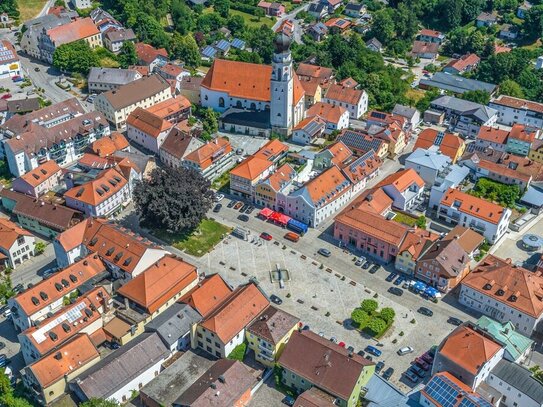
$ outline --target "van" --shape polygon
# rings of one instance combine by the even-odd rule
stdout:
[[[293,242],[298,242],[300,238],[301,237],[297,234],[293,232],[289,232],[285,234],[284,238]]]

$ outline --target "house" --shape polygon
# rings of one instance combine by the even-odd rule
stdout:
[[[87,80],[89,92],[99,93],[111,90],[117,89],[121,86],[141,78],[143,76],[138,72],[131,69],[107,68],[91,67]]]
[[[384,48],[381,42],[379,41],[374,37],[372,38],[366,42],[366,47],[372,51],[382,53],[384,49]]]
[[[428,383],[421,390],[419,400],[420,405],[431,407],[441,407],[446,403],[444,399],[444,394],[450,395],[455,394],[454,400],[450,401],[451,405],[468,405],[476,407],[492,406],[480,393],[474,391],[468,386],[448,372],[444,371],[432,376]]]
[[[297,393],[302,393],[310,388],[315,387],[337,398],[335,404],[344,407],[354,407],[358,401],[361,390],[367,383],[374,372],[374,364],[366,359],[310,331],[294,331],[279,360],[279,366],[283,369],[282,380],[283,384],[291,388]]]
[[[95,141],[91,144],[89,149],[94,154],[100,157],[106,157],[114,155],[118,151],[130,152],[130,146],[128,141],[121,133],[117,132],[113,132],[108,136],[103,137],[100,139]]]
[[[450,158],[437,150],[435,146],[428,149],[418,148],[405,159],[405,168],[415,170],[425,182],[429,186],[433,186],[439,174],[447,170],[452,163]]]
[[[161,162],[173,168],[177,168],[181,167],[185,157],[205,144],[202,141],[195,137],[189,135],[185,132],[176,127],[169,132],[169,133],[162,144],[159,150],[159,154]]]
[[[139,107],[145,109],[171,98],[172,94],[170,84],[159,75],[154,75],[146,76],[122,86],[115,90],[108,91],[97,96],[94,103],[96,110],[100,112],[106,117],[109,122],[113,124],[116,130],[121,131],[125,129],[128,117],[135,109]]]
[[[11,28],[15,20],[10,17],[6,12],[4,12],[0,14],[0,26],[2,26],[4,28]]]
[[[21,353],[26,364],[30,364],[48,354],[56,348],[79,334],[87,334],[92,337],[94,333],[102,328],[104,315],[111,305],[111,298],[104,287],[95,287],[78,297],[55,313],[49,312],[44,319],[39,321],[44,325],[35,324],[18,335],[18,339],[21,346]],[[69,280],[60,281],[53,287],[57,291],[67,291],[71,289]],[[40,298],[44,299],[44,295],[40,293]]]
[[[297,175],[297,173],[290,164],[284,164],[278,168],[270,175],[265,179],[258,183],[255,188],[254,198],[256,204],[276,210],[277,197],[278,193],[282,192],[292,185]]]
[[[533,372],[526,367],[506,360],[505,359],[498,362],[487,378],[486,384],[502,396],[501,401],[502,405],[507,406],[523,406],[538,407],[543,405],[543,387],[540,381],[535,378]]]
[[[190,305],[194,309],[203,317],[207,316],[212,312],[225,300],[230,297],[233,290],[223,279],[219,274],[214,274],[204,277],[191,291],[181,298],[180,302]]]
[[[521,19],[524,19],[526,16],[527,11],[531,9],[532,5],[533,4],[528,1],[524,0],[518,7],[517,9],[516,16]]]
[[[530,337],[533,331],[540,332],[542,328],[540,323],[543,312],[543,302],[538,295],[543,283],[541,275],[513,265],[510,260],[503,260],[493,255],[487,255],[469,275],[462,282],[459,297],[460,303],[486,315],[501,323],[512,322],[519,333]]]
[[[359,85],[359,83],[355,81],[352,77],[348,77],[339,82],[339,85],[349,88],[357,88]]]
[[[168,63],[164,65],[157,68],[156,72],[160,75],[165,79],[169,81],[174,81],[175,85],[176,91],[180,91],[180,84],[183,78],[190,76],[190,72],[184,69],[180,66],[172,63]]]
[[[264,12],[266,15],[274,17],[281,17],[285,12],[285,8],[281,3],[264,1],[265,0],[261,0],[257,5],[257,7],[261,8]]]
[[[440,44],[435,42],[426,42],[414,40],[410,53],[408,54],[414,58],[434,60],[438,57],[439,47],[440,49]]]
[[[473,53],[469,53],[462,56],[460,58],[451,60],[443,69],[444,72],[455,75],[462,75],[462,74],[474,71],[478,66],[480,62],[480,57]]]
[[[112,15],[101,8],[94,8],[90,13],[90,17],[101,32],[105,33],[108,29],[113,28],[119,29],[123,28],[122,24],[112,16]]]
[[[333,70],[331,68],[305,63],[300,63],[296,71],[296,73],[301,80],[310,80],[314,79],[318,81],[321,86],[327,84],[331,82],[334,76]]]
[[[29,113],[41,109],[39,99],[36,95],[36,97],[28,97],[24,99],[11,99],[6,102],[7,107],[7,111],[6,118],[8,119],[14,115],[19,115]]]
[[[497,123],[511,126],[514,124],[522,124],[530,127],[539,128],[543,128],[543,104],[527,100],[504,95],[500,95],[489,103],[489,107],[497,110]]]
[[[300,319],[288,313],[273,306],[269,306],[256,320],[247,327],[246,332],[246,337],[249,349],[254,351],[256,360],[266,366],[273,367],[281,355],[292,334],[298,327]]]
[[[200,90],[201,84],[204,78],[202,77],[183,76],[181,81],[179,85],[179,94],[183,96],[189,100],[193,104],[201,104],[200,97]]]
[[[99,398],[117,401],[119,403],[124,403],[130,399],[133,391],[143,387],[159,374],[162,369],[162,364],[169,355],[169,351],[162,341],[157,333],[143,333],[126,345],[109,354],[69,383],[70,389],[81,402],[94,398]]]
[[[8,300],[8,304],[12,312],[12,321],[17,331],[25,331],[31,327],[36,321],[40,321],[46,318],[48,313],[54,313],[62,308],[64,296],[69,295],[80,289],[82,285],[88,282],[90,284],[101,279],[106,273],[106,269],[103,263],[98,259],[93,258],[93,256],[88,256],[48,278],[38,283]],[[55,288],[59,283],[64,288],[60,291]],[[68,282],[68,286],[62,285],[63,280]]]
[[[147,108],[146,110],[151,113],[174,124],[179,124],[188,119],[191,113],[191,104],[189,100],[183,96],[179,95],[174,95],[174,96],[157,103]]]
[[[406,119],[409,125],[409,130],[413,130],[413,129],[417,128],[421,121],[420,112],[415,108],[403,105],[396,104],[392,111],[392,116],[398,116],[402,117]]]
[[[313,142],[323,134],[326,126],[326,122],[317,115],[309,117],[301,121],[298,125],[293,128],[292,142],[304,145],[312,144]]]
[[[76,9],[83,10],[92,7],[92,2],[89,0],[70,0],[73,5]]]
[[[388,156],[388,143],[381,139],[367,134],[363,132],[346,129],[344,129],[340,134],[337,139],[345,144],[348,148],[352,150],[355,155],[361,156],[371,150],[373,150],[382,161]]]
[[[422,89],[427,89],[434,88],[451,92],[455,94],[462,94],[466,92],[476,90],[485,92],[491,95],[495,93],[497,89],[497,85],[473,79],[466,78],[462,76],[445,71],[443,72],[437,72],[433,74],[431,78],[422,78],[419,82],[419,87]]]
[[[29,232],[8,219],[0,218],[0,263],[4,268],[9,267],[14,269],[32,256],[33,256],[35,241],[35,237]]]
[[[103,35],[103,39],[105,47],[110,51],[116,54],[120,52],[124,43],[128,41],[134,43],[138,40],[134,32],[131,28],[125,29],[126,28],[116,29],[112,28],[107,30]]]
[[[218,137],[211,141],[206,143],[186,155],[182,162],[183,166],[193,169],[198,172],[207,179],[212,180],[218,177],[234,165],[234,152],[228,139],[222,137]]]
[[[425,254],[436,240],[439,239],[439,235],[429,231],[415,227],[413,230],[408,230],[403,239],[398,249],[394,265],[396,270],[405,273],[410,276],[414,276],[416,271],[416,265],[421,256]]]
[[[380,112],[372,111],[369,114],[366,120],[366,127],[362,131],[375,138],[382,139],[388,146],[388,155],[392,158],[399,156],[406,146],[407,142],[407,136],[404,127],[405,120],[402,116],[400,123],[397,121],[392,119],[391,117]],[[377,123],[373,122],[375,115],[380,116],[385,115],[386,119]]]
[[[149,151],[157,155],[159,154],[159,149],[174,125],[174,124],[138,106],[134,111],[131,112],[126,121],[127,137],[132,141],[140,145]]]
[[[314,41],[319,42],[323,40],[328,33],[328,28],[323,22],[319,21],[313,24],[312,24],[307,28],[306,32],[312,37]],[[309,7],[314,6],[313,2]]]
[[[15,191],[37,198],[45,193],[58,187],[62,181],[62,169],[54,160],[49,160],[34,169],[13,180],[12,189]]]
[[[540,131],[536,130],[532,128],[528,128],[521,124],[514,124],[508,136],[506,144],[506,152],[526,157],[529,153],[534,142]]]
[[[234,348],[244,342],[246,329],[269,305],[269,301],[257,286],[253,282],[238,287],[229,294],[227,298],[210,312],[203,319],[198,325],[195,332],[195,345],[213,356],[224,358],[228,356]]]
[[[442,96],[431,102],[430,107],[433,111],[442,112],[450,122],[449,129],[451,131],[457,132],[467,137],[475,137],[479,132],[481,126],[492,126],[498,119],[498,112],[493,108],[484,106],[476,103],[450,96]]]
[[[485,241],[485,239],[482,235],[467,227],[464,227],[457,225],[442,238],[443,241],[456,240],[465,252],[472,258],[473,258],[477,250]]]
[[[423,194],[425,183],[423,179],[419,176],[415,170],[411,169],[404,169],[390,175],[377,184],[377,187],[382,188],[388,196],[390,196],[393,201],[392,206],[393,206],[401,210],[408,210],[419,204]]]
[[[442,132],[431,128],[427,128],[420,132],[413,149],[415,150],[419,148],[424,149],[431,149],[434,145],[436,149],[445,156],[449,157],[454,165],[459,158],[463,155],[466,149],[466,144],[463,139],[456,135],[448,132]]]
[[[465,227],[468,226],[474,230],[482,233],[489,243],[493,244],[500,239],[506,232],[508,227],[511,214],[511,210],[502,206],[468,194],[456,189],[451,188],[447,192],[440,203],[438,211],[438,218],[447,222],[460,225]]]
[[[78,223],[84,218],[81,212],[47,201],[37,200],[33,197],[3,188],[0,192],[0,196],[4,209],[16,216],[18,222],[23,228],[49,238],[54,238],[60,233],[70,228]]]
[[[0,79],[6,78],[10,78],[16,76],[21,76],[21,70],[20,65],[19,58],[16,51],[14,47],[10,42],[6,40],[2,40],[0,43]]]
[[[349,112],[346,107],[340,107],[342,106],[321,102],[319,102],[312,105],[307,111],[306,118],[319,117],[325,124],[324,134],[329,134],[337,130],[346,129],[349,125]]]
[[[416,38],[417,40],[422,42],[442,44],[445,38],[445,34],[441,33],[443,32],[427,29],[422,29],[417,33]]]
[[[349,20],[344,18],[335,18],[335,17],[326,21],[325,24],[328,28],[330,30],[336,29],[335,30],[335,32],[343,32],[349,28],[352,24],[353,23]]]
[[[319,21],[328,16],[328,9],[327,5],[320,3],[310,3],[309,8],[308,6],[307,12],[313,17]]]
[[[368,181],[376,177],[380,172],[380,168],[383,162],[372,149],[360,157],[351,157],[340,165],[341,171],[347,178],[351,184],[351,193],[353,195],[365,188]]]
[[[75,378],[100,360],[100,355],[91,340],[87,334],[76,335],[74,339],[60,346],[57,351],[49,354],[24,368],[23,381],[26,387],[37,400],[44,404],[48,404],[55,400],[64,394],[68,388],[68,382]]]
[[[481,151],[486,149],[491,148],[496,151],[502,152],[506,151],[507,140],[509,136],[509,131],[503,129],[498,127],[490,126],[482,126],[479,131],[476,137],[474,145],[476,146],[476,150]]]
[[[501,28],[499,33],[499,37],[506,40],[513,40],[517,38],[519,34],[520,30],[519,30],[518,26],[513,25],[509,24],[504,24]]]
[[[450,188],[457,188],[467,178],[470,173],[470,169],[468,167],[455,164],[450,166],[448,170],[439,174],[431,188],[428,206],[431,209],[437,209],[445,194]]]
[[[135,48],[138,60],[137,63],[138,65],[145,66],[149,67],[149,72],[154,72],[155,68],[159,67],[166,64],[169,60],[167,51],[163,48],[158,49],[148,44],[141,42],[135,44]]]
[[[47,14],[42,16],[25,22],[24,25],[24,33],[22,34],[20,42],[21,50],[28,55],[39,60],[41,53],[40,44],[39,39],[40,39],[44,29],[47,30],[64,24],[68,24],[73,19],[69,12],[65,13],[59,13],[59,15],[51,14]]]
[[[343,2],[343,0],[319,0],[320,3],[326,5],[328,8],[328,12],[331,13],[332,13],[340,7],[342,6]]]
[[[103,46],[102,35],[90,17],[77,19],[62,25],[51,28],[47,30],[44,29],[38,38],[39,58],[47,63],[52,64],[53,60],[53,55],[55,51],[59,46],[81,40],[85,41],[92,49]]]
[[[344,107],[349,113],[349,117],[352,119],[357,119],[363,115],[368,109],[368,94],[363,90],[354,89],[335,84],[331,84],[328,88],[322,100],[325,103],[331,104],[335,106]]]
[[[304,90],[305,106],[307,110],[313,105],[321,101],[322,97],[322,88],[317,79],[305,79],[300,81],[301,85]]]
[[[334,165],[341,169],[347,164],[352,162],[353,153],[342,141],[338,141],[333,143],[314,155],[313,162],[313,168],[318,170],[322,170],[330,167]]]
[[[186,390],[172,404],[173,407],[189,407],[208,406],[212,405],[218,407],[243,406],[248,405],[258,381],[258,373],[241,362],[236,360],[221,359],[217,361],[205,372]]]
[[[355,18],[359,18],[366,12],[366,8],[365,5],[356,3],[348,3],[345,7],[343,13],[348,16],[351,17]]]
[[[503,357],[504,349],[501,345],[497,343],[488,335],[482,332],[475,330],[469,326],[461,325],[442,341],[437,350],[432,368],[432,375],[443,372],[447,372],[471,388],[475,389],[486,380],[490,372]]]
[[[493,12],[489,13],[490,12],[481,12],[477,18],[476,19],[476,26],[479,27],[488,27],[492,26],[496,24],[498,20],[497,14]]]

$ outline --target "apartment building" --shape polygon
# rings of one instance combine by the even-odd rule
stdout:
[[[212,180],[218,177],[230,168],[231,168],[234,163],[234,153],[231,145],[228,139],[221,137],[214,138],[214,140],[203,145],[192,152],[186,155],[183,161],[183,165],[188,168],[194,169],[207,179]]]
[[[62,171],[60,166],[53,160],[49,160],[23,175],[15,179],[12,184],[13,190],[36,198],[57,187],[62,183]]]
[[[117,89],[121,86],[142,78],[142,76],[138,71],[131,69],[109,68],[91,67],[87,80],[89,92],[99,93]]]
[[[9,267],[14,269],[32,256],[33,256],[35,242],[35,238],[32,234],[8,219],[0,218],[0,255],[3,257],[0,259],[0,263],[4,268]]]
[[[140,107],[139,107],[132,111],[126,120],[127,133],[127,137],[132,141],[138,144],[154,154],[158,155],[160,148],[167,136],[174,126],[174,124]]]
[[[504,95],[500,95],[489,103],[489,107],[493,108],[498,112],[497,117],[497,122],[509,126],[516,124],[521,124],[532,127],[543,129],[543,104],[527,100]]]

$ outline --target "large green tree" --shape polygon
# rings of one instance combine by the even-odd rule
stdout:
[[[100,62],[97,56],[86,41],[82,40],[62,45],[55,49],[53,56],[53,65],[62,71],[66,72],[79,73],[85,75],[87,75],[91,67],[95,67],[99,66]]]
[[[186,35],[182,36],[175,31],[170,41],[170,45],[169,47],[171,55],[184,61],[187,66],[192,67],[198,67],[201,61],[200,54],[196,41],[192,35]]]
[[[118,58],[119,62],[122,68],[126,68],[129,66],[137,64],[138,58],[134,44],[130,41],[125,41],[122,46]]]
[[[543,37],[543,5],[537,5],[528,10],[525,17],[523,27],[523,31],[526,37],[530,39],[537,39]]]

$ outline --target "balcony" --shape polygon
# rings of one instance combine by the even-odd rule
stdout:
[[[481,224],[475,223],[477,222],[472,221],[471,223],[470,221],[469,227],[475,230],[476,231],[485,232],[486,230],[486,226]]]

